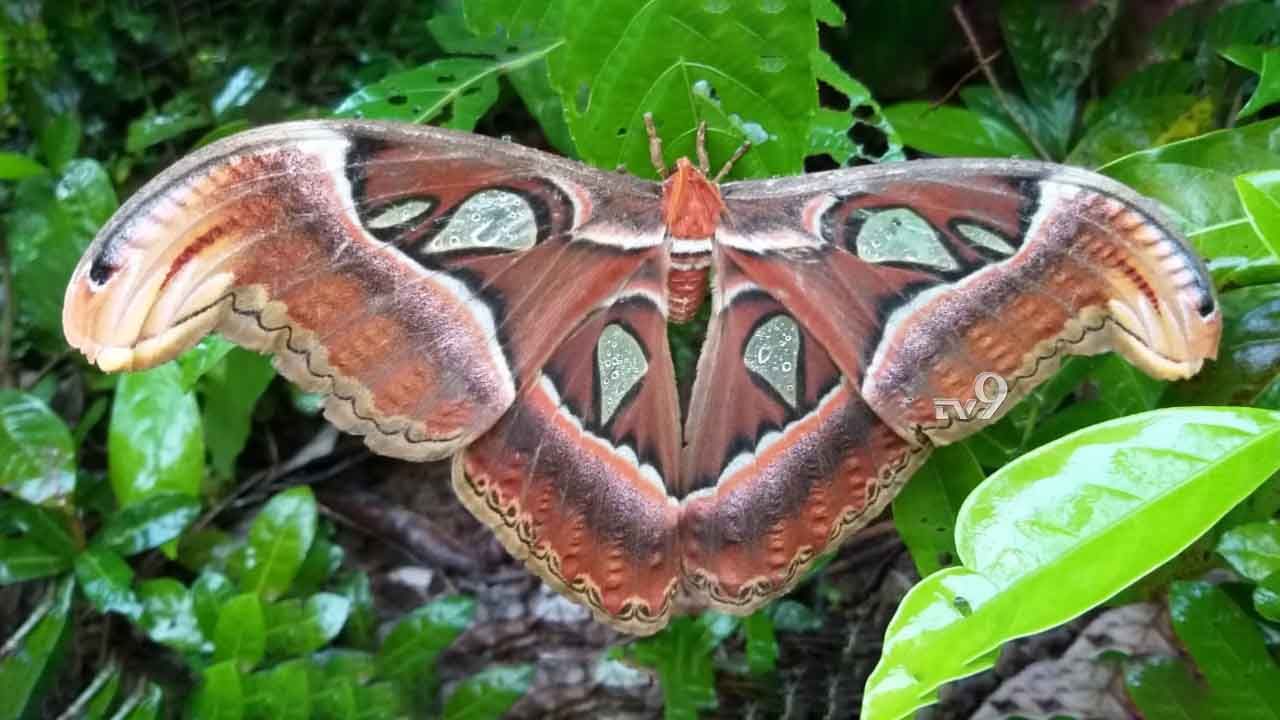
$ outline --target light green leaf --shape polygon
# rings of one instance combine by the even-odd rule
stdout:
[[[177,362],[181,371],[181,386],[184,391],[194,389],[197,381],[207,373],[217,368],[226,356],[238,346],[216,333],[202,338],[194,347],[179,356]]]
[[[203,403],[203,429],[213,471],[222,477],[231,477],[234,472],[235,460],[243,449],[250,434],[253,411],[257,402],[276,374],[269,357],[240,348],[233,348],[220,363],[204,375],[200,384],[200,393]]]
[[[1235,184],[1242,205],[1253,229],[1274,257],[1280,258],[1280,169],[1237,176]]]
[[[953,444],[935,449],[926,464],[915,473],[893,501],[893,520],[911,555],[922,578],[940,569],[957,563],[955,543],[955,521],[963,501],[986,477],[971,451],[963,444]]]
[[[739,619],[714,612],[705,612],[697,617],[679,617],[653,636],[638,640],[624,650],[633,661],[656,669],[662,684],[665,703],[665,717],[669,720],[694,720],[702,710],[716,709],[717,697],[712,653],[721,642],[736,630]]]
[[[237,596],[237,589],[227,576],[207,566],[202,571],[191,587],[193,610],[202,633],[208,637],[214,637],[222,606],[233,597]]]
[[[534,666],[527,664],[509,666],[491,666],[459,683],[445,702],[444,713],[445,720],[498,720],[521,697],[527,692],[533,682]]]
[[[29,394],[7,389],[0,389],[0,488],[32,503],[61,502],[73,491],[75,480],[75,448],[69,428],[44,402]]]
[[[1034,151],[1017,134],[1001,121],[966,109],[949,106],[939,106],[924,102],[904,102],[887,107],[884,111],[886,117],[899,134],[904,144],[934,155],[964,157],[1035,157]]]
[[[311,687],[305,663],[301,661],[292,661],[277,665],[270,670],[257,672],[245,678],[246,713],[248,717],[276,720],[306,720],[312,716],[312,702]]]
[[[253,522],[244,551],[244,573],[240,580],[241,588],[256,592],[266,600],[271,600],[282,595],[288,590],[315,536],[317,517],[316,503],[309,487],[301,486],[277,494],[263,508]]]
[[[101,545],[127,556],[160,546],[179,536],[186,527],[197,517],[200,511],[200,501],[184,493],[164,492],[147,496],[132,505],[127,506],[112,515],[94,540],[95,544]]]
[[[1216,551],[1224,557],[1235,571],[1244,577],[1256,583],[1263,581],[1268,576],[1280,571],[1280,524],[1275,521],[1242,524],[1227,530],[1219,540]]]
[[[12,152],[0,152],[0,180],[18,180],[48,174],[50,170],[43,165],[25,155]]]
[[[214,662],[233,661],[240,671],[248,672],[264,658],[266,646],[266,626],[260,598],[255,593],[244,593],[227,600],[220,609],[213,638],[214,646]]]
[[[4,644],[14,651],[0,659],[0,720],[17,720],[25,716],[32,701],[39,700],[32,695],[44,678],[52,676],[61,659],[63,646],[67,637],[74,587],[74,583],[68,576],[51,588],[47,597],[25,620]]]
[[[99,612],[117,612],[133,621],[141,617],[142,605],[132,588],[133,572],[129,566],[117,553],[105,548],[90,548],[76,557],[74,567],[75,575],[82,592]]]
[[[234,661],[226,661],[208,667],[203,671],[201,683],[193,699],[191,714],[192,720],[240,720],[244,714],[244,699],[241,675]]]
[[[957,519],[956,546],[964,566],[939,571],[910,590],[887,630],[882,658],[867,683],[861,716],[869,720],[896,719],[935,701],[940,684],[990,667],[1002,642],[1056,626],[1092,608],[1179,553],[1280,467],[1280,455],[1273,451],[1280,439],[1280,414],[1242,408],[1189,408],[1154,411],[1097,425],[1030,452],[997,472],[967,498]],[[1069,573],[1069,569],[1088,566],[1089,573]]]
[[[395,73],[374,84],[362,88],[343,100],[334,111],[339,116],[421,123],[431,122],[445,113],[444,126],[464,130],[474,129],[476,123],[490,108],[498,96],[497,78],[504,70],[519,66],[519,61],[500,62],[492,59],[460,58],[445,58],[407,71]],[[544,57],[549,50],[544,48],[523,57],[524,61],[533,62]]]
[[[741,624],[744,635],[748,669],[753,675],[764,676],[771,674],[776,670],[779,653],[779,646],[776,636],[773,616],[763,609],[742,619]]]
[[[118,503],[123,507],[136,503],[153,494],[176,493],[194,496],[198,494],[204,470],[204,450],[199,411],[194,395],[181,389],[181,373],[174,363],[168,363],[147,371],[122,375],[117,382],[108,436],[108,472]]]
[[[138,595],[144,607],[139,623],[153,641],[166,645],[180,652],[198,652],[206,649],[207,641],[200,628],[195,611],[192,593],[178,581],[171,578],[159,578],[141,583],[138,588]]]

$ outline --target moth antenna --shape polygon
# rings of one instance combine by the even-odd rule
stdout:
[[[705,120],[701,120],[697,126],[696,145],[696,152],[701,172],[705,175],[710,173],[710,163],[706,145],[706,132],[707,124]]]
[[[719,183],[721,179],[729,173],[736,162],[742,158],[751,147],[751,142],[745,139],[741,146],[737,149],[712,180],[713,183]]]
[[[644,122],[649,140],[649,150],[651,162],[659,177],[665,179],[667,176],[667,171],[663,157],[661,139],[659,136],[651,113],[646,112],[643,117]]]

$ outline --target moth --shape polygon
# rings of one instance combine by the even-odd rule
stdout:
[[[1186,378],[1216,353],[1222,317],[1205,267],[1152,202],[1098,174],[1052,164],[1006,160],[923,160],[721,185],[710,177],[701,144],[698,165],[682,157],[660,183],[596,169],[509,142],[436,128],[361,121],[303,121],[254,129],[202,148],[156,176],[123,205],[88,248],[67,288],[63,318],[66,339],[106,371],[139,370],[170,360],[213,330],[274,358],[280,373],[310,391],[327,393],[325,416],[379,453],[418,462],[452,457],[452,484],[461,500],[534,573],[620,631],[652,634],[676,613],[708,608],[744,615],[792,588],[814,561],[879,514],[934,447],[957,440],[996,420],[1069,356],[1114,351],[1157,378]],[[687,408],[678,399],[666,325],[689,320],[709,294],[710,318]],[[993,408],[990,381],[1004,389]]]

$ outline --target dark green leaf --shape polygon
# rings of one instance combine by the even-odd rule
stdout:
[[[240,720],[244,715],[245,704],[243,692],[241,675],[234,661],[227,661],[207,667],[203,672],[201,683],[193,699],[191,715],[192,720]]]
[[[178,137],[192,130],[209,126],[212,121],[208,109],[190,94],[182,93],[167,101],[159,110],[150,110],[146,114],[129,125],[125,148],[127,152],[138,153],[152,146]]]
[[[197,517],[200,511],[200,502],[189,495],[171,492],[164,492],[147,496],[136,503],[125,507],[112,515],[94,540],[95,544],[101,545],[127,556],[157,547],[179,536],[186,527]]]
[[[137,620],[142,612],[142,605],[132,589],[133,571],[117,553],[105,548],[89,548],[75,558],[75,573],[80,589],[99,612],[117,612],[132,620]]]
[[[342,629],[350,612],[351,602],[345,597],[331,593],[319,593],[308,598],[304,601],[294,599],[274,603],[266,607],[266,650],[273,657],[301,656],[319,650],[335,638]]]
[[[965,498],[986,477],[971,451],[965,445],[955,444],[937,448],[923,467],[914,474],[893,502],[893,516],[895,524],[909,550],[921,576],[925,577],[937,570],[957,563],[954,534],[956,517]]]
[[[270,670],[257,672],[245,678],[246,717],[252,720],[306,720],[311,717],[312,707],[311,688],[305,664],[299,660],[281,664]]]
[[[823,625],[822,617],[812,609],[799,602],[784,598],[771,604],[767,609],[773,618],[776,630],[783,632],[801,633],[818,631]]]
[[[14,195],[11,210],[5,214],[4,224],[11,260],[14,293],[21,325],[37,332],[50,350],[59,351],[66,346],[62,338],[61,317],[63,293],[76,264],[98,230],[117,206],[115,191],[105,170],[94,160],[81,159],[69,162],[60,177],[36,177],[21,181]]]
[[[215,662],[233,661],[242,672],[247,672],[259,663],[265,655],[266,641],[266,629],[263,610],[259,597],[253,593],[245,593],[227,600],[221,607],[213,636]]]
[[[0,586],[58,574],[71,568],[73,560],[71,556],[55,552],[28,537],[20,538],[0,537]]]
[[[272,67],[268,64],[247,64],[241,66],[227,79],[226,83],[212,99],[211,108],[215,118],[221,119],[230,112],[243,107],[251,101],[266,84],[270,77]]]
[[[14,636],[5,643],[13,651],[0,659],[0,720],[16,720],[24,716],[33,700],[39,700],[32,695],[45,678],[53,674],[61,657],[61,649],[67,636],[74,585],[70,578],[65,578],[50,590],[50,594],[19,627]]]
[[[329,580],[341,565],[344,555],[342,547],[331,541],[328,532],[320,532],[314,540],[301,565],[291,587],[291,594],[302,596],[319,591]]]
[[[1219,540],[1216,550],[1227,560],[1235,571],[1244,577],[1256,583],[1275,573],[1280,571],[1280,523],[1272,521],[1240,525],[1227,530]]]
[[[120,667],[115,661],[111,661],[97,673],[92,681],[85,688],[71,706],[80,708],[85,720],[98,720],[106,717],[119,691],[121,678]]]
[[[1111,111],[1096,120],[1066,158],[1066,163],[1090,167],[1095,167],[1140,150],[1200,135],[1214,127],[1214,105],[1211,100],[1185,94],[1177,94],[1138,99],[1116,105]]]
[[[449,596],[436,599],[410,613],[397,622],[379,648],[376,661],[379,677],[396,681],[415,693],[429,692],[435,686],[435,659],[460,634],[470,625],[474,614],[475,604],[471,598],[463,596]]]
[[[1238,45],[1258,44],[1280,30],[1280,8],[1265,2],[1247,1],[1225,7],[1212,14],[1207,29],[1207,41],[1211,47],[1219,50]]]
[[[74,113],[65,113],[52,118],[40,129],[39,144],[42,156],[49,167],[55,172],[62,172],[66,165],[76,156],[81,143],[82,129],[78,115]]]
[[[153,641],[163,644],[181,652],[198,652],[206,649],[207,642],[196,617],[192,593],[178,581],[170,578],[160,578],[140,583],[138,594],[143,606],[143,611],[139,623]]]
[[[282,595],[288,590],[312,543],[316,530],[317,510],[313,494],[308,487],[302,486],[279,493],[268,502],[256,517],[250,530],[248,542],[244,549],[243,574],[240,580],[241,587],[256,592],[265,599],[270,600]]]
[[[1254,622],[1219,588],[1203,582],[1176,582],[1170,587],[1169,608],[1174,628],[1214,691],[1215,702],[1223,716],[1243,720],[1280,718],[1280,669],[1272,659]]]
[[[741,621],[745,639],[748,668],[753,675],[769,675],[776,670],[779,651],[773,616],[764,610],[749,615]]]
[[[213,471],[222,477],[229,477],[233,474],[235,461],[246,443],[251,427],[252,414],[257,401],[275,376],[275,371],[269,357],[235,347],[223,358],[222,363],[203,376],[200,386],[203,403],[203,423],[206,445],[209,450]]]
[[[40,400],[32,395],[8,389],[0,389],[0,488],[32,503],[60,502],[74,489],[75,473],[75,450],[70,432],[65,423]]]
[[[737,627],[738,619],[713,612],[707,612],[695,618],[689,617],[677,617],[664,629],[651,637],[638,640],[626,649],[630,658],[639,663],[656,669],[662,684],[665,703],[665,716],[668,720],[693,719],[703,710],[714,709],[718,706],[711,652]]]
[[[1180,404],[1222,404],[1249,405],[1259,403],[1268,386],[1280,377],[1280,283],[1242,288],[1223,293],[1218,297],[1225,323],[1217,360],[1210,363],[1199,375],[1188,382],[1175,385],[1171,395]]]
[[[886,117],[899,134],[904,144],[934,155],[965,157],[1034,157],[1034,151],[1012,130],[1004,122],[966,109],[943,105],[939,106],[923,102],[906,102],[887,107],[884,111]]]
[[[405,716],[404,704],[395,685],[388,682],[382,682],[371,685],[355,686],[355,700],[358,710],[356,716],[357,720],[382,720],[382,718]]]
[[[1253,594],[1253,600],[1255,608],[1260,615],[1271,622],[1280,622],[1280,571],[1265,577],[1255,588]]]
[[[368,575],[363,572],[355,572],[344,578],[334,590],[351,601],[350,615],[344,628],[343,637],[346,643],[355,647],[367,649],[373,647],[376,638],[377,624],[377,616]]]
[[[123,375],[117,383],[110,424],[108,446],[108,466],[111,483],[119,504],[123,507],[134,504],[151,495],[161,493],[178,493],[193,496],[198,494],[204,469],[204,450],[199,411],[194,395],[181,389],[181,372],[175,364],[169,363],[144,372]]]
[[[1127,664],[1125,674],[1126,687],[1129,696],[1147,718],[1167,720],[1207,720],[1215,715],[1216,708],[1211,702],[1206,688],[1182,662],[1174,658],[1154,657],[1143,659],[1135,659]]]
[[[164,694],[160,687],[149,682],[145,682],[122,703],[116,714],[112,716],[112,720],[156,720],[160,715],[164,699]]]
[[[198,620],[198,624],[203,634],[208,637],[214,637],[222,606],[237,594],[236,586],[224,575],[210,568],[205,568],[193,584],[191,589],[193,604],[193,610]]]
[[[14,499],[0,499],[0,534],[20,536],[51,554],[70,559],[80,550],[80,546],[72,536],[68,523],[73,521],[61,512],[13,498]]]
[[[511,666],[492,666],[462,681],[454,690],[445,703],[444,716],[445,720],[485,720],[501,718],[512,705],[529,690],[533,677],[533,665],[523,664]]]

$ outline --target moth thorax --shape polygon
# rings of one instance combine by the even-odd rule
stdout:
[[[680,158],[673,173],[664,182],[662,188],[662,210],[668,236],[672,243],[672,266],[668,277],[669,303],[669,319],[674,322],[686,322],[695,315],[707,292],[710,246],[725,207],[717,185],[686,158]]]

